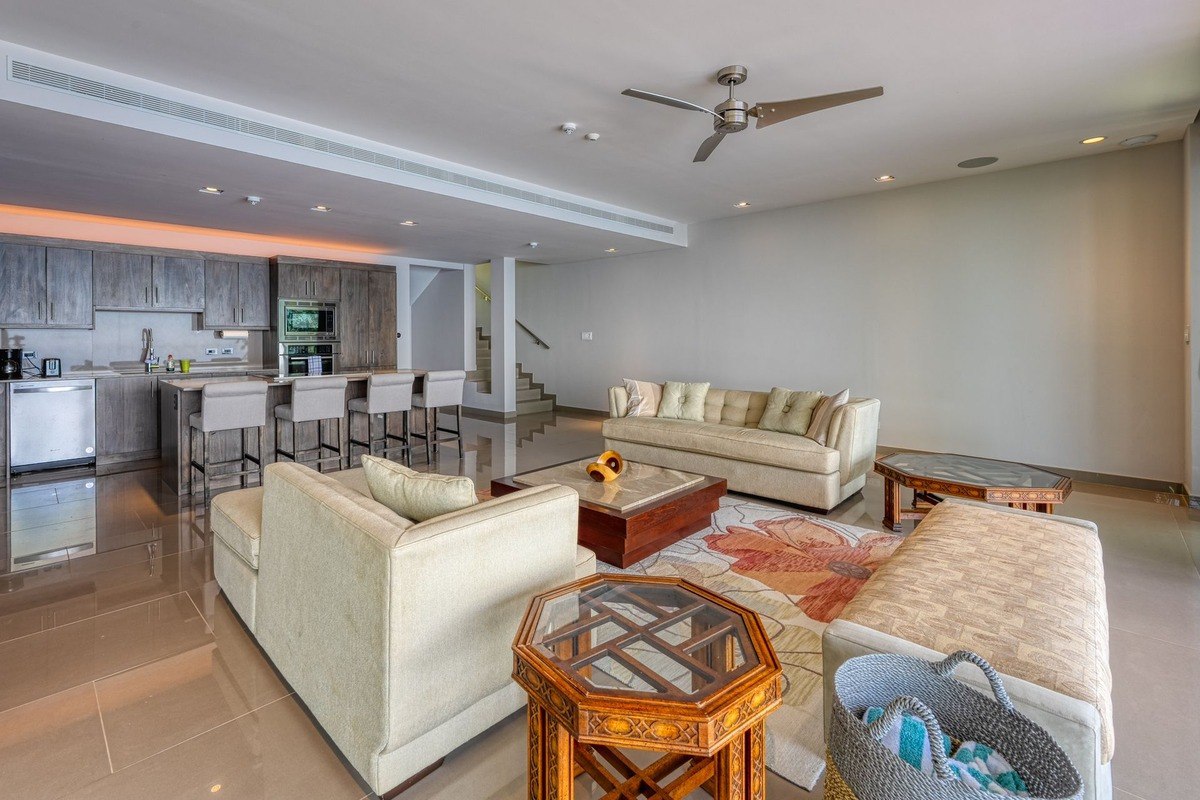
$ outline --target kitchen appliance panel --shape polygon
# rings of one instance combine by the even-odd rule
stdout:
[[[10,380],[19,379],[22,375],[23,353],[23,349],[19,348],[4,348],[0,350],[0,380]]]
[[[279,348],[279,376],[284,377],[306,376],[310,375],[309,362],[310,357],[319,357],[321,361],[321,374],[326,375],[336,374],[340,366],[339,352],[336,343],[320,342],[281,344]]]
[[[74,379],[61,381],[15,381],[8,384],[10,471],[17,472],[78,464],[94,463],[96,451],[95,379]]]
[[[338,307],[336,303],[308,301],[288,300],[279,300],[278,331],[280,341],[291,342],[335,341],[339,338],[338,317]]]

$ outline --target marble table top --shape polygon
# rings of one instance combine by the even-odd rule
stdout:
[[[595,459],[584,459],[579,461],[522,474],[512,478],[515,483],[530,486],[553,484],[568,486],[578,492],[582,501],[605,507],[621,513],[702,482],[703,476],[641,463],[626,462],[623,472],[611,482],[597,482],[586,473],[586,466]]]

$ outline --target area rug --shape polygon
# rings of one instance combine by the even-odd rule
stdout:
[[[785,779],[811,790],[824,769],[823,701],[821,632],[896,548],[902,537],[835,522],[825,518],[726,496],[712,519],[711,526],[625,570],[599,563],[600,571],[683,577],[755,610],[761,617],[784,668],[784,704],[767,719],[768,767]]]

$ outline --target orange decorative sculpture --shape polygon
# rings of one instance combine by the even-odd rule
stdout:
[[[624,463],[620,454],[612,450],[603,452],[594,462],[587,464],[586,470],[590,477],[597,482],[609,482],[615,479],[623,469]]]

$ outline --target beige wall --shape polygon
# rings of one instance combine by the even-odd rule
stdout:
[[[850,390],[883,401],[880,441],[888,445],[959,452],[1176,482],[1184,476],[1183,269],[1182,146],[1175,142],[693,225],[688,249],[554,267],[524,266],[518,277],[518,316],[554,346],[546,352],[521,342],[519,357],[565,405],[604,409],[605,387],[623,378],[709,380],[720,387]],[[594,342],[580,340],[584,330],[594,331]]]
[[[1200,336],[1200,121],[1190,126],[1184,141],[1185,161],[1186,261],[1186,322],[1190,332],[1190,343],[1186,345],[1184,366],[1186,397],[1185,409],[1186,431],[1186,462],[1185,483],[1191,495],[1200,494],[1200,344],[1195,337]]]

